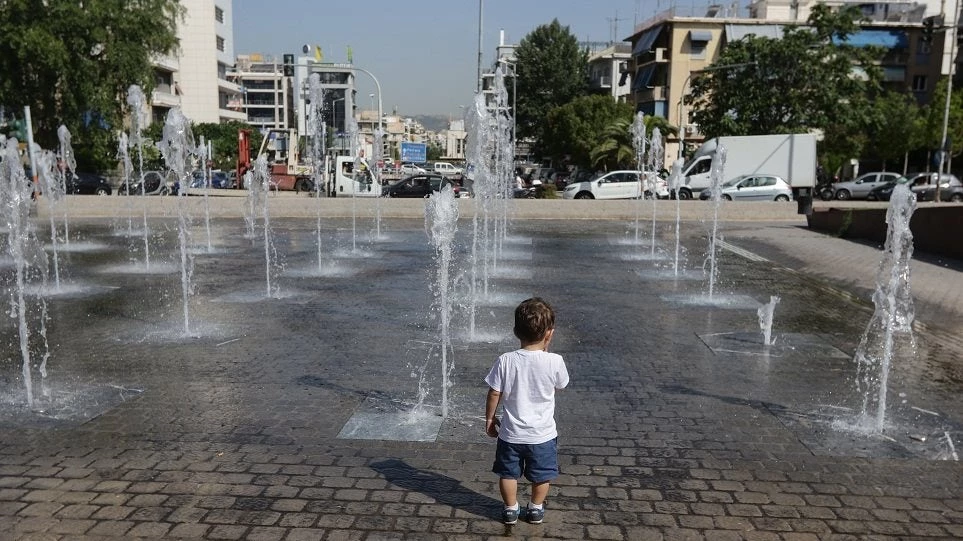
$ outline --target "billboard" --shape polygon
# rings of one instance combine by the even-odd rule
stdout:
[[[427,145],[424,143],[401,142],[401,162],[423,163],[427,161]]]

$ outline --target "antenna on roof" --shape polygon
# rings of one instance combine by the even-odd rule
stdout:
[[[615,13],[615,17],[607,17],[606,20],[610,22],[611,35],[610,38],[610,43],[615,43],[618,39],[618,25],[619,21],[624,21],[628,19],[618,18],[618,12],[616,9]]]

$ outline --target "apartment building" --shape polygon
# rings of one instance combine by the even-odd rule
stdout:
[[[230,108],[229,104],[236,104],[241,98],[241,86],[228,80],[227,73],[234,64],[233,39],[233,2],[229,0],[181,0],[180,3],[185,10],[185,16],[178,24],[177,35],[181,45],[174,56],[156,59],[154,64],[157,88],[152,94],[152,119],[162,120],[170,108],[179,106],[187,118],[195,122],[219,122],[231,120],[246,121],[245,111]]]
[[[814,2],[790,0],[758,0],[745,9],[718,6],[690,9],[676,7],[665,11],[636,26],[635,31],[627,40],[632,44],[631,59],[627,66],[634,76],[630,95],[637,111],[666,118],[672,125],[681,126],[687,143],[695,143],[702,139],[697,126],[690,123],[688,107],[683,103],[683,96],[688,92],[692,74],[709,66],[718,58],[726,44],[752,34],[763,37],[780,38],[786,25],[804,23]],[[920,103],[927,103],[932,96],[936,80],[948,69],[943,52],[944,40],[937,39],[931,44],[922,41],[922,17],[934,14],[931,6],[913,2],[858,4],[868,20],[848,41],[857,45],[878,45],[888,50],[881,63],[884,76],[883,85],[896,90],[911,92]],[[666,142],[666,156],[679,156],[679,138],[669,138]]]
[[[626,43],[619,43],[603,42],[601,43],[593,43],[594,47],[589,49],[588,68],[589,86],[592,92],[609,95],[619,102],[629,101],[631,94],[631,71],[625,68],[631,57],[631,46]]]
[[[265,131],[269,129],[287,129],[294,126],[294,114],[293,93],[291,85],[291,77],[283,75],[283,65],[272,57],[259,54],[237,55],[234,69],[228,72],[228,79],[238,84],[242,90],[237,99],[228,101],[228,108],[245,114],[245,120],[258,130]]]

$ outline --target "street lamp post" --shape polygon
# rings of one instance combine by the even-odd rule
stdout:
[[[678,103],[679,135],[679,149],[678,156],[680,159],[683,157],[684,147],[685,124],[683,120],[683,104],[686,90],[693,76],[702,74],[706,72],[718,71],[728,69],[732,69],[757,65],[757,62],[749,62],[745,63],[740,63],[706,67],[700,70],[694,70],[690,72],[683,83]]]
[[[506,59],[499,59],[499,63],[501,63],[511,67],[511,74],[513,81],[512,104],[512,133],[513,159],[517,150],[516,125],[516,118],[517,110],[516,112],[517,94],[517,79],[516,64]]]
[[[944,164],[947,163],[946,156],[951,152],[951,148],[946,148],[949,115],[951,102],[952,86],[955,63],[955,49],[957,41],[959,6],[959,0],[953,3],[955,7],[954,11],[953,24],[949,27],[951,34],[949,40],[951,45],[948,66],[948,76],[942,128],[941,147],[937,175],[936,188],[934,196],[934,201],[941,202],[941,184]],[[949,173],[949,167],[947,167],[947,173]],[[947,41],[945,37],[943,42]]]

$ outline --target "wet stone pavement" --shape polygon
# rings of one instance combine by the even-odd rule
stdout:
[[[194,226],[194,289],[185,333],[176,221],[151,220],[152,272],[144,270],[142,238],[127,238],[127,224],[84,219],[71,224],[72,248],[59,254],[63,293],[48,296],[48,378],[35,374],[36,405],[26,408],[15,319],[4,318],[0,330],[0,539],[36,540],[165,538],[288,540],[552,538],[573,539],[947,539],[963,537],[963,472],[949,445],[963,440],[959,344],[923,320],[916,352],[894,366],[890,379],[890,408],[882,437],[846,430],[861,407],[852,357],[874,308],[863,298],[814,274],[792,271],[772,258],[751,257],[766,248],[765,239],[730,236],[718,254],[719,277],[709,303],[701,268],[708,241],[703,224],[684,227],[682,272],[674,273],[674,227],[660,222],[655,257],[644,225],[639,243],[631,221],[516,221],[475,313],[473,334],[469,330],[471,221],[461,220],[456,238],[452,367],[447,418],[441,419],[441,363],[430,287],[434,280],[434,257],[420,220],[387,220],[374,240],[371,219],[360,220],[354,237],[351,218],[324,222],[320,266],[314,220],[274,219],[275,291],[268,298],[264,243],[244,236],[244,220],[216,220],[208,253],[203,228]],[[483,435],[484,377],[497,354],[518,345],[511,335],[511,312],[518,302],[536,294],[554,303],[558,316],[553,350],[565,356],[573,381],[557,402],[562,476],[552,485],[544,524],[502,526],[496,479],[490,471],[494,442]],[[764,347],[755,310],[777,294],[772,347]],[[0,260],[0,274],[9,286],[13,267]],[[425,408],[411,414],[421,390]]]

